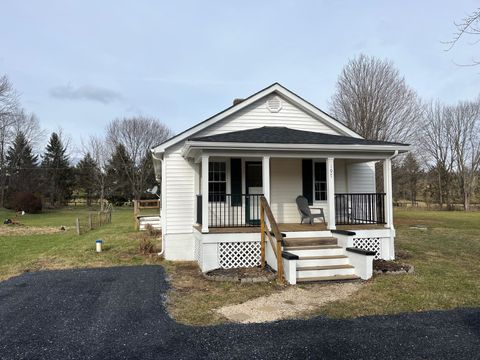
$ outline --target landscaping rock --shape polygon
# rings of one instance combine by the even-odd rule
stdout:
[[[268,282],[274,279],[276,275],[271,269],[267,267],[263,269],[259,267],[252,268],[245,268],[223,269],[216,269],[202,274],[207,280],[218,281],[237,282],[244,283],[255,283]]]

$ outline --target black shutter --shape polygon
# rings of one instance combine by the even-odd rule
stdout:
[[[231,200],[231,206],[240,206],[242,203],[242,196],[241,198],[242,190],[242,174],[241,159],[233,158],[231,160],[231,191],[232,195]]]
[[[309,205],[313,205],[313,173],[312,171],[313,167],[313,163],[312,159],[302,159],[302,184],[303,196],[307,198]]]

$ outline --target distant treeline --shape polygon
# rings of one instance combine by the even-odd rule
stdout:
[[[117,205],[146,196],[145,190],[155,184],[154,172],[150,152],[151,147],[163,141],[172,135],[171,131],[158,120],[144,117],[138,117],[115,119],[108,124],[104,136],[91,136],[83,146],[83,158],[74,165],[71,160],[69,139],[60,132],[53,132],[43,150],[40,143],[44,134],[35,115],[25,113],[19,105],[19,99],[7,77],[0,77],[0,207],[8,207],[16,210],[39,211],[43,207],[63,207],[73,196],[84,198],[88,206],[95,200],[99,200],[102,207],[105,199]]]

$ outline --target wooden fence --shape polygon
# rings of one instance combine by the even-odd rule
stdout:
[[[160,214],[160,199],[150,199],[146,200],[135,200],[133,201],[134,205],[134,217],[135,229],[139,231],[140,225],[140,217],[142,216],[141,211],[143,209],[153,209],[157,210],[156,215],[157,216],[161,215]]]
[[[110,203],[104,211],[90,211],[87,216],[79,217],[76,218],[76,229],[77,235],[81,235],[91,230],[99,228],[104,225],[111,223],[112,217],[112,207]]]

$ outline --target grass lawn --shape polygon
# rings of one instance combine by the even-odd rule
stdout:
[[[7,218],[14,218],[16,213],[6,210],[0,210],[0,218],[2,222],[0,236],[0,280],[28,271],[80,267],[95,267],[121,265],[151,263],[157,259],[139,255],[138,246],[139,233],[134,231],[133,212],[132,208],[115,208],[112,217],[112,223],[78,236],[75,230],[75,217],[86,218],[89,210],[85,207],[69,207],[59,210],[46,211],[40,214],[28,214],[18,217],[18,221],[24,226],[11,226],[3,225],[3,220]],[[98,255],[95,251],[95,239],[104,239],[104,252]],[[19,234],[4,234],[11,229]],[[62,226],[66,226],[67,231],[57,231]],[[37,234],[45,230],[54,233]],[[34,227],[33,233],[26,231]]]
[[[364,315],[387,314],[410,311],[420,311],[436,309],[448,309],[458,307],[480,307],[480,212],[457,212],[414,210],[397,210],[394,215],[397,233],[396,242],[396,250],[406,250],[412,257],[404,261],[415,266],[415,275],[379,275],[368,281],[366,286],[348,300],[331,303],[318,312],[335,317],[352,317]],[[427,230],[412,229],[411,225],[425,225]]]
[[[138,244],[141,234],[133,230],[133,210],[129,208],[119,208],[114,210],[111,224],[77,237],[74,225],[76,216],[85,217],[87,209],[82,207],[70,208],[21,217],[21,223],[31,227],[51,228],[57,232],[50,234],[30,234],[0,235],[0,280],[28,271],[77,267],[92,267],[157,263],[164,266],[171,276],[172,290],[169,295],[168,304],[171,313],[177,321],[192,324],[212,324],[224,321],[213,309],[226,305],[243,302],[256,297],[281,291],[285,288],[274,284],[240,284],[211,282],[203,278],[196,265],[192,263],[174,263],[160,260],[155,257],[139,255]],[[336,317],[347,317],[461,307],[479,307],[480,301],[480,212],[470,213],[396,209],[395,216],[397,232],[396,249],[406,251],[412,256],[404,261],[415,266],[415,273],[406,275],[379,275],[364,283],[360,291],[345,300],[331,303],[319,308],[315,313]],[[95,239],[104,239],[104,251],[100,254],[95,253]],[[15,216],[11,212],[0,210],[0,219]],[[411,225],[426,225],[426,230],[413,229]],[[69,227],[63,233],[55,230],[62,225]],[[300,285],[307,288],[312,285]]]

